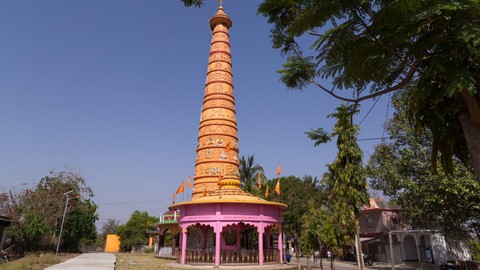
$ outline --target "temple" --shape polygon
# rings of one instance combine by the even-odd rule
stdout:
[[[176,256],[179,264],[200,264],[217,266],[224,265],[258,265],[283,263],[282,236],[282,212],[287,206],[282,203],[265,200],[242,190],[239,171],[239,153],[232,67],[228,29],[232,26],[232,21],[220,5],[217,12],[210,20],[212,36],[204,96],[199,128],[192,196],[191,200],[173,204],[169,207],[170,213],[177,213],[173,222],[178,226],[178,234],[173,235],[173,246],[172,255]],[[166,230],[160,222],[160,233],[164,234]]]

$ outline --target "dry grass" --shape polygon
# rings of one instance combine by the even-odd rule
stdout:
[[[30,254],[24,257],[17,260],[12,261],[8,263],[0,264],[0,269],[5,270],[42,270],[47,267],[52,265],[57,264],[74,257],[78,256],[80,254],[61,254],[57,256],[52,253],[42,253],[40,254]]]
[[[154,253],[115,253],[116,259],[117,257],[115,270],[119,270],[150,269],[174,269],[165,265],[174,262],[173,260],[162,259],[154,257]]]

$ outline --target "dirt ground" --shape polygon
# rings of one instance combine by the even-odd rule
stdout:
[[[165,265],[173,262],[172,260],[162,259],[154,257],[154,253],[139,254],[141,253],[115,253],[116,259],[117,257],[115,270],[123,270],[146,269],[175,269]]]

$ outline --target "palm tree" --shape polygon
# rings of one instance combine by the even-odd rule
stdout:
[[[255,181],[256,183],[255,178],[259,172],[260,174],[262,179],[266,177],[264,175],[264,171],[263,167],[257,164],[254,164],[254,157],[253,155],[251,156],[247,156],[247,159],[243,156],[241,157],[240,162],[239,171],[240,169],[240,179],[242,183],[243,189],[248,192],[252,193],[254,189],[253,184]]]

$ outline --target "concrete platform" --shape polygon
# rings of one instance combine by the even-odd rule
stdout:
[[[59,264],[54,265],[44,269],[46,270],[114,270],[115,266],[116,258],[114,254],[110,253],[83,253],[83,254]]]
[[[242,270],[282,270],[297,269],[296,265],[290,264],[291,265],[285,264],[266,264],[262,266],[256,265],[221,265],[218,267],[216,267],[212,265],[184,265],[177,263],[172,263],[164,265],[167,267],[177,269],[218,269],[233,270],[237,269]]]

